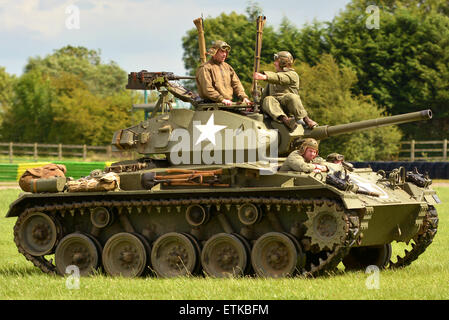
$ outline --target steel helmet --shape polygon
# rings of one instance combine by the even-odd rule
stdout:
[[[216,42],[215,40],[210,48],[209,47],[208,54],[214,56],[218,50],[221,49],[227,51],[229,55],[229,53],[231,49],[231,46],[224,41],[220,40],[216,40]]]
[[[275,54],[274,55],[274,61],[279,60],[279,65],[281,68],[288,67],[288,68],[292,66],[294,61],[293,57],[290,52],[286,51],[281,51]]]

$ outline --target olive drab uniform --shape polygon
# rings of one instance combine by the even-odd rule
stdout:
[[[241,83],[239,78],[234,70],[228,63],[224,62],[218,63],[212,58],[210,60],[199,67],[196,73],[196,79],[199,96],[203,99],[215,102],[220,102],[224,99],[232,100],[234,94],[242,100],[248,98]]]
[[[269,71],[265,71],[264,74],[267,75],[267,80],[268,83],[262,94],[262,109],[275,120],[282,116],[288,116],[289,113],[294,116],[297,121],[307,116],[307,112],[302,103],[299,94],[299,76],[292,68],[284,68],[285,71],[273,72]]]
[[[282,171],[295,171],[308,173],[312,172],[315,168],[315,164],[324,164],[325,160],[319,157],[315,158],[313,161],[307,162],[304,158],[300,153],[299,150],[294,150],[296,151],[291,152],[279,170]]]
[[[323,165],[327,167],[329,171],[339,171],[343,170],[342,164],[338,164],[332,163],[325,161],[322,157],[317,157],[311,161],[307,162],[301,154],[299,150],[294,150],[296,151],[291,152],[279,170],[282,171],[295,171],[308,173],[313,172],[315,168],[315,164]]]

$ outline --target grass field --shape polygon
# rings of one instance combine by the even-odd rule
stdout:
[[[67,278],[43,274],[22,256],[18,252],[13,240],[13,228],[16,218],[4,218],[9,205],[18,196],[19,190],[8,189],[0,191],[0,299],[136,299],[192,299],[260,300],[295,299],[386,299],[396,300],[417,299],[449,299],[449,252],[448,248],[449,238],[449,187],[435,187],[443,203],[437,206],[440,219],[439,229],[433,243],[419,259],[405,269],[381,271],[379,275],[379,289],[368,289],[366,282],[374,276],[361,272],[345,272],[341,269],[335,275],[312,279],[299,278],[269,279],[246,278],[230,279],[192,278],[188,277],[173,279],[141,278],[137,279],[113,278],[102,275],[96,275],[80,279],[79,289],[68,289],[66,284]]]

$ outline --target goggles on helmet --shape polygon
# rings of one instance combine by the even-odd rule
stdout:
[[[225,44],[224,43],[221,47],[220,45],[220,49],[228,52],[232,49],[231,48],[229,45]]]

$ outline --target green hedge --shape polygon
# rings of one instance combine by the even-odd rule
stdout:
[[[16,164],[0,164],[0,181],[17,181],[18,166],[20,165]]]

